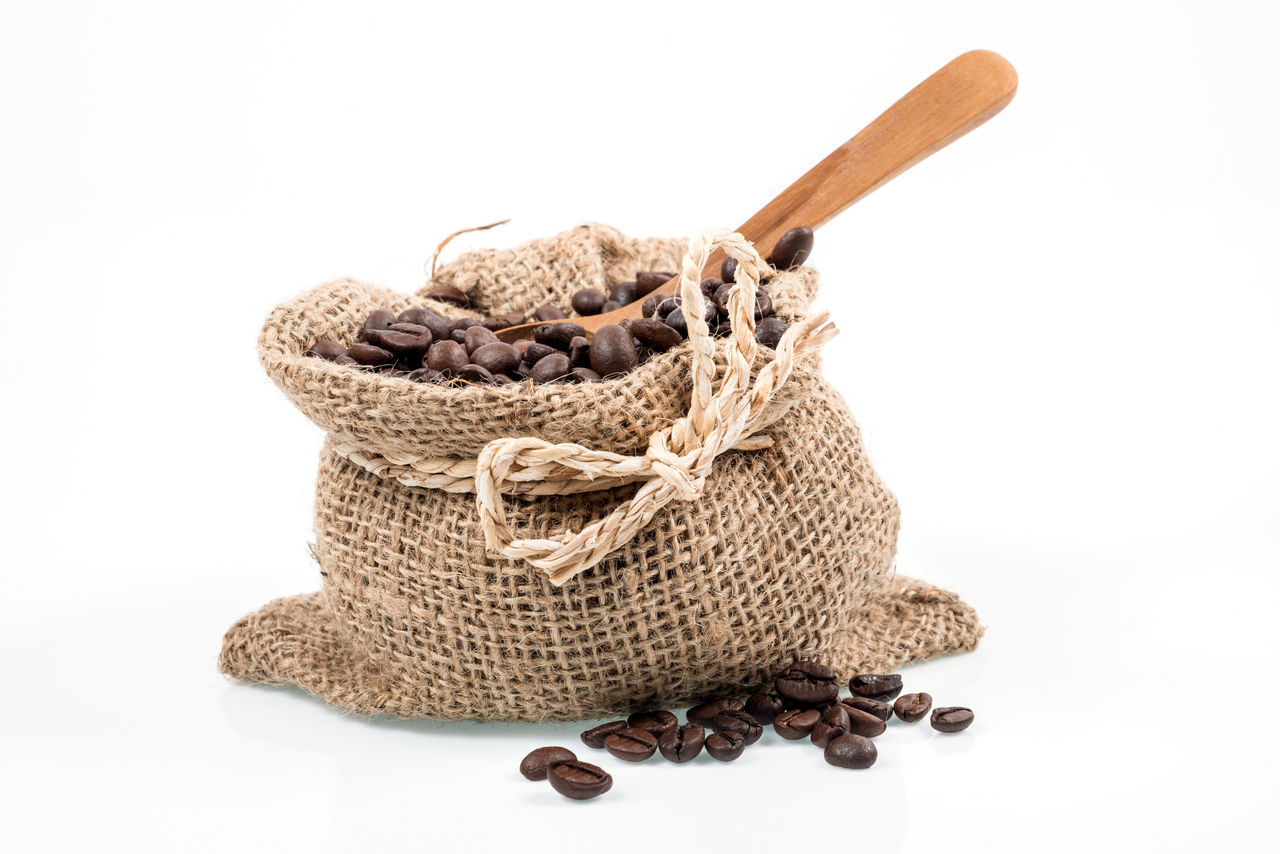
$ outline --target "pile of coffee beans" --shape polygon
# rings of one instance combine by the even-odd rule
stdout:
[[[356,343],[347,348],[329,338],[316,341],[306,355],[424,383],[512,384],[590,383],[629,372],[656,353],[665,352],[689,337],[680,296],[652,293],[676,274],[668,272],[640,271],[634,281],[619,283],[608,294],[594,289],[578,290],[570,300],[576,316],[598,315],[642,299],[643,317],[602,326],[589,342],[584,328],[559,307],[548,303],[534,310],[532,320],[521,313],[452,320],[428,307],[410,308],[397,315],[387,309],[377,309],[366,318]],[[707,301],[704,320],[716,337],[729,334],[728,299],[737,263],[727,257],[721,267],[721,276],[704,279],[700,287]],[[799,226],[783,234],[766,260],[776,269],[785,270],[802,265],[813,248],[813,229]],[[763,286],[757,292],[755,311],[757,341],[774,349],[788,327],[774,315],[772,300]],[[563,321],[536,328],[532,340],[503,343],[494,333],[501,329],[534,321]],[[470,307],[466,293],[443,284],[426,293],[428,297],[462,307]]]
[[[767,727],[785,740],[806,741],[822,749],[825,762],[838,768],[865,769],[875,764],[879,754],[873,739],[885,732],[892,717],[909,724],[918,722],[931,712],[930,725],[940,733],[964,731],[975,719],[972,710],[964,706],[932,708],[932,697],[925,692],[902,694],[903,682],[899,674],[857,674],[847,683],[852,696],[840,698],[840,682],[835,671],[820,662],[800,660],[785,668],[774,680],[774,693],[755,694],[744,700],[732,696],[715,699],[689,709],[683,726],[671,711],[651,710],[634,713],[629,718],[601,724],[580,734],[582,742],[591,749],[602,749],[623,762],[643,762],[657,753],[672,763],[685,764],[704,751],[714,760],[731,763],[762,738]],[[530,780],[548,779],[566,797],[587,800],[611,789],[612,777],[595,765],[581,762],[564,747],[543,747],[530,753],[522,762],[519,771]]]

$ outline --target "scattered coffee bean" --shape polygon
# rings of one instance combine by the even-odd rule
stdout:
[[[470,300],[467,294],[452,286],[446,285],[439,285],[428,291],[424,296],[457,306],[465,308],[470,306]]]
[[[567,749],[559,746],[549,746],[536,749],[528,754],[520,764],[520,773],[529,780],[538,781],[547,779],[549,769],[559,763],[577,760],[576,755]]]
[[[773,723],[778,715],[784,711],[784,705],[781,698],[772,694],[754,694],[746,701],[745,708],[763,727]]]
[[[637,272],[635,282],[636,298],[643,297],[649,294],[674,277],[675,273],[663,272]]]
[[[583,367],[574,367],[570,372],[569,377],[571,381],[582,383],[588,383],[601,382],[602,380],[599,374],[589,368]]]
[[[689,709],[687,713],[687,719],[691,722],[707,728],[714,729],[714,719],[716,715],[726,711],[744,710],[744,703],[736,698],[726,697],[712,700]]]
[[[472,362],[493,374],[504,374],[514,371],[521,361],[521,355],[515,346],[498,341],[477,347],[471,354]]]
[[[596,797],[610,790],[613,782],[612,777],[596,765],[578,761],[570,761],[557,764],[549,769],[547,778],[554,790],[566,797],[577,800],[584,800]]]
[[[674,330],[680,335],[682,339],[687,338],[688,334],[687,322],[685,317],[681,308],[676,308],[663,317],[663,322]]]
[[[426,358],[427,366],[447,377],[454,377],[468,362],[468,355],[462,344],[451,340],[434,342],[429,349]]]
[[[549,303],[541,306],[534,311],[533,315],[536,320],[545,322],[563,319],[567,317],[564,311],[557,306]]]
[[[628,719],[628,726],[636,728],[644,729],[658,735],[679,727],[678,718],[667,710],[651,710],[632,714]]]
[[[830,703],[838,697],[839,686],[835,672],[824,665],[811,661],[797,661],[775,678],[775,691],[785,699],[791,699],[803,705],[816,706]]]
[[[723,259],[721,266],[720,279],[724,282],[734,282],[737,265],[737,261],[731,257],[727,256]]]
[[[862,736],[854,734],[846,734],[833,739],[824,748],[824,760],[833,766],[851,769],[865,769],[871,767],[878,757],[878,751],[874,743]]]
[[[569,354],[571,363],[576,367],[581,367],[585,368],[590,366],[590,341],[584,336],[575,336],[570,343]]]
[[[932,704],[932,697],[927,693],[923,692],[901,695],[893,705],[893,711],[900,720],[909,723],[915,723],[924,718],[930,711]]]
[[[370,313],[366,319],[363,329],[384,329],[389,327],[396,322],[396,317],[390,310],[383,308],[379,308]]]
[[[615,732],[625,729],[628,725],[625,720],[618,720],[599,725],[583,732],[580,737],[584,744],[593,749],[603,749],[605,737]]]
[[[477,364],[466,364],[457,373],[458,378],[467,382],[475,384],[494,384],[495,380],[493,375],[489,371]]]
[[[679,763],[687,762],[694,758],[702,751],[705,741],[705,732],[702,726],[695,723],[691,723],[666,731],[660,735],[658,747],[662,756],[672,762]]]
[[[635,727],[627,727],[604,737],[604,748],[613,756],[624,761],[635,762],[643,761],[652,756],[657,747],[657,737],[648,730]]]
[[[860,674],[853,677],[848,686],[854,695],[866,697],[884,702],[890,702],[902,692],[902,680],[900,675],[896,674],[881,675],[871,674]]]
[[[333,360],[335,364],[342,365],[358,365],[359,363],[354,359],[345,353]]]
[[[494,332],[481,325],[470,327],[465,333],[463,342],[469,355],[472,354],[481,347],[494,343],[498,343],[498,339]]]
[[[882,734],[886,728],[886,722],[875,715],[858,709],[841,706],[846,711],[848,732],[869,738],[873,738]]]
[[[442,382],[446,379],[443,374],[428,367],[424,367],[412,371],[407,374],[405,378],[420,383],[429,383]]]
[[[849,732],[849,710],[841,704],[834,704],[823,710],[818,721],[811,733],[811,742],[820,747],[826,747],[831,740]]]
[[[389,366],[395,363],[395,357],[391,352],[371,344],[363,343],[355,343],[347,351],[347,355],[361,365],[372,366]]]
[[[557,352],[540,359],[529,371],[528,379],[536,385],[551,383],[568,376],[572,369],[569,357],[563,353]]]
[[[802,265],[810,255],[814,241],[814,236],[812,228],[805,226],[799,226],[788,230],[777,242],[766,261],[777,270],[788,270]]]
[[[638,298],[637,293],[636,283],[631,281],[620,283],[613,288],[610,293],[610,300],[619,304],[620,306],[629,304]]]
[[[858,710],[872,715],[883,721],[887,721],[893,714],[893,707],[887,703],[863,697],[854,696],[840,701],[845,706],[853,710]]]
[[[705,738],[705,746],[707,753],[713,758],[719,761],[728,762],[735,760],[744,752],[746,745],[746,740],[741,734],[731,731],[713,733]]]
[[[681,334],[663,322],[652,318],[641,318],[633,320],[630,329],[631,334],[645,344],[658,351],[664,351],[679,344],[683,340]]]
[[[524,350],[523,359],[531,365],[535,363],[542,358],[553,353],[559,352],[554,348],[547,345],[528,340]]]
[[[776,733],[787,740],[800,740],[809,736],[821,718],[821,714],[818,710],[810,708],[786,710],[779,714],[773,722],[773,727]]]
[[[568,352],[575,337],[585,337],[586,333],[583,325],[573,322],[563,322],[541,326],[534,330],[534,342],[545,344],[563,352]]]
[[[787,329],[787,325],[776,317],[766,317],[757,324],[755,336],[759,343],[772,349],[776,349]]]
[[[959,732],[966,729],[972,724],[974,717],[972,710],[966,707],[941,707],[933,710],[930,721],[931,726],[939,732],[952,733]]]
[[[419,307],[415,308],[409,308],[402,312],[396,317],[396,321],[400,323],[409,323],[421,326],[428,326],[428,321],[435,313],[424,307]]]
[[[602,306],[601,313],[603,314],[618,310],[623,307],[623,304],[611,299]]]
[[[590,354],[591,368],[602,377],[625,373],[633,369],[639,361],[632,334],[621,326],[609,324],[598,329],[591,344]]]
[[[604,305],[608,300],[607,294],[594,289],[588,288],[577,291],[571,298],[571,307],[580,315],[595,315],[601,313]]]
[[[318,357],[329,361],[333,361],[346,354],[346,348],[337,342],[330,339],[322,339],[315,342],[305,355],[310,356]]]
[[[761,738],[763,731],[762,726],[744,709],[737,710],[725,710],[715,716],[713,720],[713,727],[716,732],[735,732],[743,736],[747,745],[753,744]]]
[[[659,305],[670,298],[663,294],[652,294],[646,298],[642,304],[642,313],[643,317],[648,318],[653,317]]]

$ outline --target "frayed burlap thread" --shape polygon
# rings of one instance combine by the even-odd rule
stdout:
[[[274,601],[234,625],[225,636],[220,665],[227,674],[250,681],[294,684],[349,711],[412,717],[543,720],[593,718],[648,704],[677,706],[715,694],[761,687],[778,667],[800,654],[830,660],[845,676],[975,647],[982,632],[973,610],[949,592],[892,575],[899,506],[870,466],[848,407],[821,377],[816,351],[802,355],[768,404],[752,450],[720,449],[696,497],[664,503],[628,540],[561,587],[523,561],[489,549],[474,489],[475,470],[446,473],[455,490],[416,483],[420,461],[473,459],[493,440],[532,436],[552,445],[570,443],[621,456],[644,456],[648,437],[689,417],[697,366],[689,344],[650,360],[629,375],[602,384],[529,388],[438,388],[344,369],[301,355],[317,336],[349,340],[366,313],[381,304],[398,311],[419,299],[344,280],[322,287],[273,311],[259,342],[267,373],[306,414],[330,434],[322,453],[316,495],[316,552],[325,585],[320,593]],[[681,270],[681,241],[633,239],[593,224],[511,250],[468,253],[435,277],[468,291],[477,311],[530,310],[549,298],[564,302],[578,287],[607,287],[643,269]],[[500,497],[506,524],[529,540],[564,540],[634,498],[638,485],[626,482],[604,490]],[[768,288],[781,318],[794,325],[807,319],[818,280],[813,269],[775,273]],[[727,352],[736,342],[716,341],[711,372],[721,378],[737,357],[755,379],[773,356]]]

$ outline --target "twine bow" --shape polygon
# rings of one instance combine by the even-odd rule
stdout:
[[[769,269],[750,242],[737,233],[710,230],[692,238],[682,263],[679,292],[693,350],[693,386],[688,414],[651,436],[644,456],[627,456],[594,450],[574,443],[552,443],[532,437],[498,439],[488,443],[477,458],[474,485],[486,549],[514,559],[523,559],[543,572],[558,587],[631,541],[659,510],[676,500],[692,501],[700,496],[715,458],[729,449],[757,449],[771,444],[766,437],[753,436],[775,391],[788,380],[797,355],[819,348],[838,333],[825,310],[791,326],[783,336],[772,359],[751,379],[751,366],[756,355],[754,311],[760,279]],[[569,531],[557,538],[519,538],[508,528],[502,495],[516,487],[543,480],[590,481],[600,478],[644,481],[630,500],[577,532]],[[705,302],[699,278],[711,252],[718,247],[739,263],[728,302],[732,333],[727,367],[715,390],[715,342],[705,322]]]

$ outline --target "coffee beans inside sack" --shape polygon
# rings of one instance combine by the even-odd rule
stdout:
[[[450,719],[583,720],[650,714],[591,739],[628,756],[689,756],[699,733],[652,711],[742,698],[700,713],[701,750],[727,762],[783,729],[810,743],[819,728],[834,761],[852,766],[868,760],[860,742],[902,698],[892,680],[859,685],[859,706],[809,722],[807,703],[837,696],[844,686],[834,674],[889,674],[902,663],[975,648],[983,631],[973,610],[955,594],[894,572],[899,505],[870,464],[859,429],[843,399],[822,376],[821,349],[837,331],[826,314],[811,307],[820,281],[804,243],[769,248],[768,260],[737,235],[710,231],[688,239],[638,239],[594,223],[509,249],[473,251],[444,266],[414,295],[347,280],[325,284],[275,308],[263,326],[258,353],[268,376],[325,435],[316,486],[314,544],[323,590],[278,598],[235,623],[224,636],[220,668],[244,681],[296,685],[328,703],[355,713]],[[644,317],[587,339],[569,324],[550,324],[530,344],[494,346],[501,325],[560,313],[582,316],[650,296],[673,273],[678,301],[656,300]],[[557,753],[529,769],[573,797],[608,790],[613,772]],[[918,695],[901,705],[901,720],[934,715],[941,731],[965,727],[967,709],[936,710]],[[833,675],[815,668],[775,686],[777,674],[797,659],[821,662]],[[700,273],[717,248],[729,257],[716,285]]]

